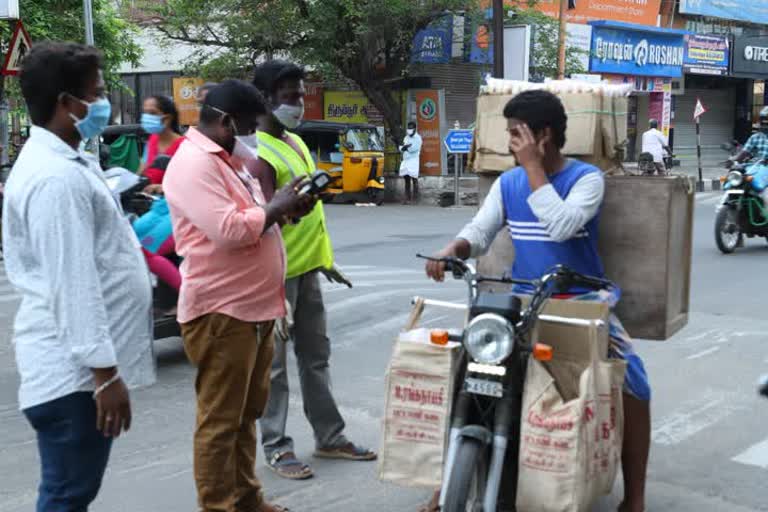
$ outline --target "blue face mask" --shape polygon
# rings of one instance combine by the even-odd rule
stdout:
[[[75,121],[75,127],[81,135],[82,139],[87,140],[100,135],[108,125],[111,117],[111,104],[107,98],[101,98],[91,104],[79,98],[74,98],[87,106],[87,112],[85,118],[79,119],[73,114],[69,113],[70,117]]]
[[[165,127],[163,120],[163,116],[158,115],[154,114],[143,113],[141,117],[141,125],[144,131],[149,134],[158,134],[164,131]]]

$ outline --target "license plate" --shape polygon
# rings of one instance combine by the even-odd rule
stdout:
[[[482,379],[472,378],[467,378],[465,381],[465,390],[471,393],[500,398],[503,397],[503,388],[501,383]]]

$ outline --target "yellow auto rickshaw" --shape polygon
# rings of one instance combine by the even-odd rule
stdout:
[[[300,135],[311,151],[317,167],[329,173],[333,180],[323,200],[339,201],[354,200],[363,196],[372,203],[381,204],[384,199],[384,146],[379,132],[375,126],[366,124],[343,123],[320,121],[306,121],[299,126],[295,133]]]

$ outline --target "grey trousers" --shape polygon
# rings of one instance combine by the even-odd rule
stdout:
[[[326,335],[326,317],[318,271],[313,271],[286,281],[286,297],[293,311],[294,322],[292,337],[297,362],[305,415],[313,428],[316,447],[321,448],[337,446],[347,442],[342,433],[346,426],[332,395],[329,363],[331,348],[329,339]],[[289,383],[286,365],[287,357],[286,342],[277,336],[271,374],[271,386],[266,410],[260,420],[264,450],[268,462],[276,454],[293,451],[293,440],[285,434],[289,404]]]

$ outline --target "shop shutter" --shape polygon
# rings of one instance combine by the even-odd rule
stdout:
[[[445,96],[447,116],[446,120],[448,128],[453,128],[455,121],[459,121],[464,128],[475,122],[476,114],[476,102],[483,76],[491,70],[488,66],[471,63],[456,62],[447,64],[429,64],[419,65],[413,76],[423,76],[431,79],[431,89],[445,89]]]
[[[702,161],[705,167],[712,167],[717,165],[728,157],[728,153],[721,149],[721,145],[730,141],[734,134],[736,90],[731,88],[724,89],[686,89],[686,95],[675,97],[674,144],[674,152],[681,161],[683,167],[696,167],[697,163],[695,122],[692,118],[698,96],[708,110],[701,118]]]

